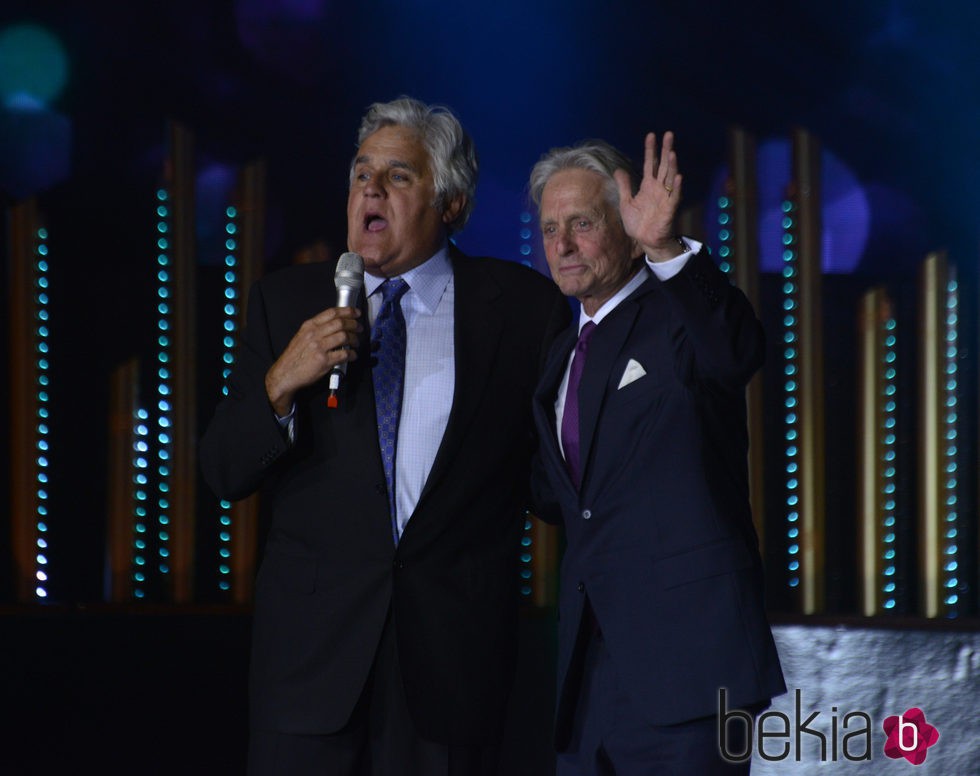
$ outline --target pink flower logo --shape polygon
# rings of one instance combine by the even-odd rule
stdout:
[[[883,729],[887,736],[884,752],[889,758],[898,759],[903,757],[914,765],[920,765],[925,761],[928,748],[934,745],[939,739],[938,729],[926,722],[924,712],[918,708],[910,708],[902,715],[890,716],[883,721]]]

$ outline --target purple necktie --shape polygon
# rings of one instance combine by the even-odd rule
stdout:
[[[589,320],[582,328],[575,348],[569,375],[561,429],[561,439],[567,467],[572,480],[577,489],[580,484],[579,415],[578,390],[585,363],[589,341],[597,325]]]

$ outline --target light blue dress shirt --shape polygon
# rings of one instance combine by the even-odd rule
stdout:
[[[455,389],[454,328],[454,283],[448,248],[445,244],[432,258],[400,276],[410,287],[401,298],[401,305],[406,324],[406,369],[395,462],[396,513],[399,539],[416,507],[446,429]],[[364,289],[367,296],[369,320],[372,326],[380,310],[382,298],[379,288],[385,279],[365,274]],[[295,404],[289,414],[276,418],[292,443],[295,438]]]
[[[429,260],[399,276],[408,283],[409,289],[400,300],[406,324],[406,367],[395,463],[396,515],[399,538],[415,509],[445,432],[455,390],[454,327],[454,281],[446,245]],[[365,292],[367,296],[369,319],[372,325],[380,309],[382,296],[379,289],[384,279],[365,274]]]

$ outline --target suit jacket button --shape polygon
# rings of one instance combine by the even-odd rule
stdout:
[[[578,592],[583,593],[585,589],[585,586],[583,582],[579,582],[577,586],[577,588]]]
[[[396,560],[393,562],[393,566],[396,570],[400,570],[404,568],[404,561],[400,560]]]
[[[592,514],[590,510],[586,509],[581,514],[582,518],[587,520],[591,518]]]

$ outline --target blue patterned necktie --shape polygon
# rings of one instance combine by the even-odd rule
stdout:
[[[397,438],[403,391],[406,345],[406,325],[399,300],[409,288],[407,283],[400,279],[386,280],[380,287],[383,297],[382,304],[372,331],[372,351],[375,355],[376,361],[372,374],[374,389],[379,443],[386,481],[390,516],[394,542],[397,546],[399,536],[395,492],[395,469]]]
[[[582,328],[575,348],[569,375],[561,429],[561,440],[568,470],[574,484],[579,487],[581,474],[579,440],[579,411],[578,390],[585,363],[589,341],[597,325],[589,320]]]

